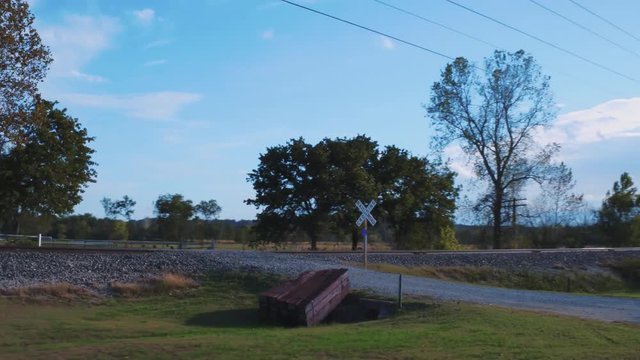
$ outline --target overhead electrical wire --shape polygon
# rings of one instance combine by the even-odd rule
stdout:
[[[467,37],[474,40],[491,46],[501,50],[505,51],[504,47],[490,43],[480,38],[469,35],[450,27],[443,25],[431,20],[424,17],[412,11],[392,5],[383,1],[379,0],[371,0],[373,1],[386,6],[410,16],[412,16],[424,20],[428,22],[442,27],[453,32]],[[556,69],[555,71],[560,75],[579,81],[587,85],[597,91],[608,96],[613,94],[612,93],[608,93],[601,87],[587,81],[583,78],[574,75],[561,70]]]
[[[384,36],[402,43],[450,60],[454,60],[454,58],[445,54],[439,52],[400,38],[353,22],[309,7],[287,0],[279,0],[283,2],[297,7],[353,26],[379,35]],[[442,27],[446,29],[499,49],[504,49],[501,47],[490,43],[479,38],[468,35],[449,27],[442,25]],[[391,5],[383,1],[377,0],[372,0],[376,2],[402,12],[409,15],[423,19],[423,17],[410,11]],[[564,72],[558,72],[562,75],[578,80],[585,80]],[[591,84],[597,90],[602,91],[602,88]],[[482,70],[478,66],[471,64],[475,69]]]
[[[396,6],[380,0],[372,0],[375,2],[403,13],[414,17],[422,20],[426,22],[440,27],[458,34],[476,41],[480,42],[497,49],[503,49],[499,46],[491,43],[474,36],[455,29],[451,27],[427,18],[423,16],[405,9]]]
[[[451,0],[444,0],[449,3],[496,23],[542,43],[557,50],[576,58],[595,66],[601,69],[626,79],[635,83],[640,84],[640,80],[638,80],[597,62],[589,59],[574,52],[552,43],[508,24],[463,5]]]
[[[532,3],[557,16],[572,24],[613,45],[624,51],[629,53],[635,56],[640,58],[640,54],[622,45],[617,43],[602,35],[579,23],[557,12],[542,4],[535,0],[528,0]]]
[[[312,8],[287,0],[280,0],[280,1],[317,14],[351,25],[359,28],[394,40],[399,42],[428,52],[438,56],[443,57],[450,60],[455,60],[455,58],[437,51],[425,47],[420,45],[397,37],[362,25],[356,23],[321,11]]]
[[[568,0],[571,2],[575,5],[606,23],[627,35],[637,41],[640,41],[640,38],[638,37],[626,30],[617,25],[613,22],[603,17],[574,0]]]

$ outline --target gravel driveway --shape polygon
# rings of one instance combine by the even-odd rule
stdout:
[[[551,292],[509,289],[450,282],[434,279],[411,276],[403,276],[403,293],[408,294],[433,297],[440,300],[451,301],[459,301],[500,306],[520,309],[540,311],[608,321],[618,321],[631,322],[640,324],[640,299],[630,299],[596,296],[588,296]],[[350,268],[349,274],[354,288],[371,290],[375,292],[389,296],[397,296],[398,282],[398,275]]]
[[[199,274],[215,271],[233,271],[264,272],[293,277],[304,271],[312,269],[347,267],[353,288],[372,291],[378,294],[393,297],[397,296],[398,275],[367,270],[346,266],[338,259],[327,256],[311,256],[242,251],[160,251],[145,253],[54,252],[22,251],[0,251],[0,288],[19,287],[48,282],[66,282],[104,292],[110,281],[131,281],[159,273],[171,271],[194,274]],[[622,321],[640,324],[640,299],[629,299],[595,296],[585,296],[561,293],[508,289],[466,284],[412,276],[403,276],[403,294],[425,296],[446,301],[459,301],[554,313],[608,321]]]

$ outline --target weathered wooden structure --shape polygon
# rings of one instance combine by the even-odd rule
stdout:
[[[282,324],[312,326],[319,323],[337,307],[350,291],[350,284],[346,269],[327,269],[321,270],[304,272],[298,278],[282,283],[259,295],[259,310],[262,318],[271,320]]]

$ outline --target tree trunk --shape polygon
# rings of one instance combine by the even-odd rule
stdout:
[[[492,210],[493,214],[493,248],[498,249],[502,248],[502,217],[503,193],[500,189],[496,189],[495,195],[496,195]]]
[[[359,239],[359,233],[358,228],[353,228],[351,236],[352,238],[352,251],[356,251]]]

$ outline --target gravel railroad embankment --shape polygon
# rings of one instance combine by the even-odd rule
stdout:
[[[298,255],[232,251],[163,251],[140,253],[61,252],[41,252],[24,250],[0,251],[0,288],[11,288],[51,282],[66,282],[107,294],[107,284],[113,281],[131,281],[165,272],[177,272],[191,274],[202,274],[214,271],[233,271],[266,272],[292,277],[305,270],[332,267],[345,267],[345,262],[362,261],[362,255]],[[448,282],[433,279],[405,276],[403,286],[405,294],[429,296],[436,299],[452,301],[462,301],[549,312],[610,321],[624,321],[640,323],[640,300],[507,289]],[[388,255],[372,255],[369,260],[375,262],[388,262],[407,265],[454,266],[467,265],[509,268],[523,268],[552,269],[561,266],[568,268],[591,268],[603,263],[629,257],[640,257],[639,251],[621,253],[601,251],[603,252],[573,253],[489,254]],[[353,287],[357,289],[367,289],[383,295],[394,296],[397,292],[397,275],[377,272],[346,266],[350,269],[349,274]]]

